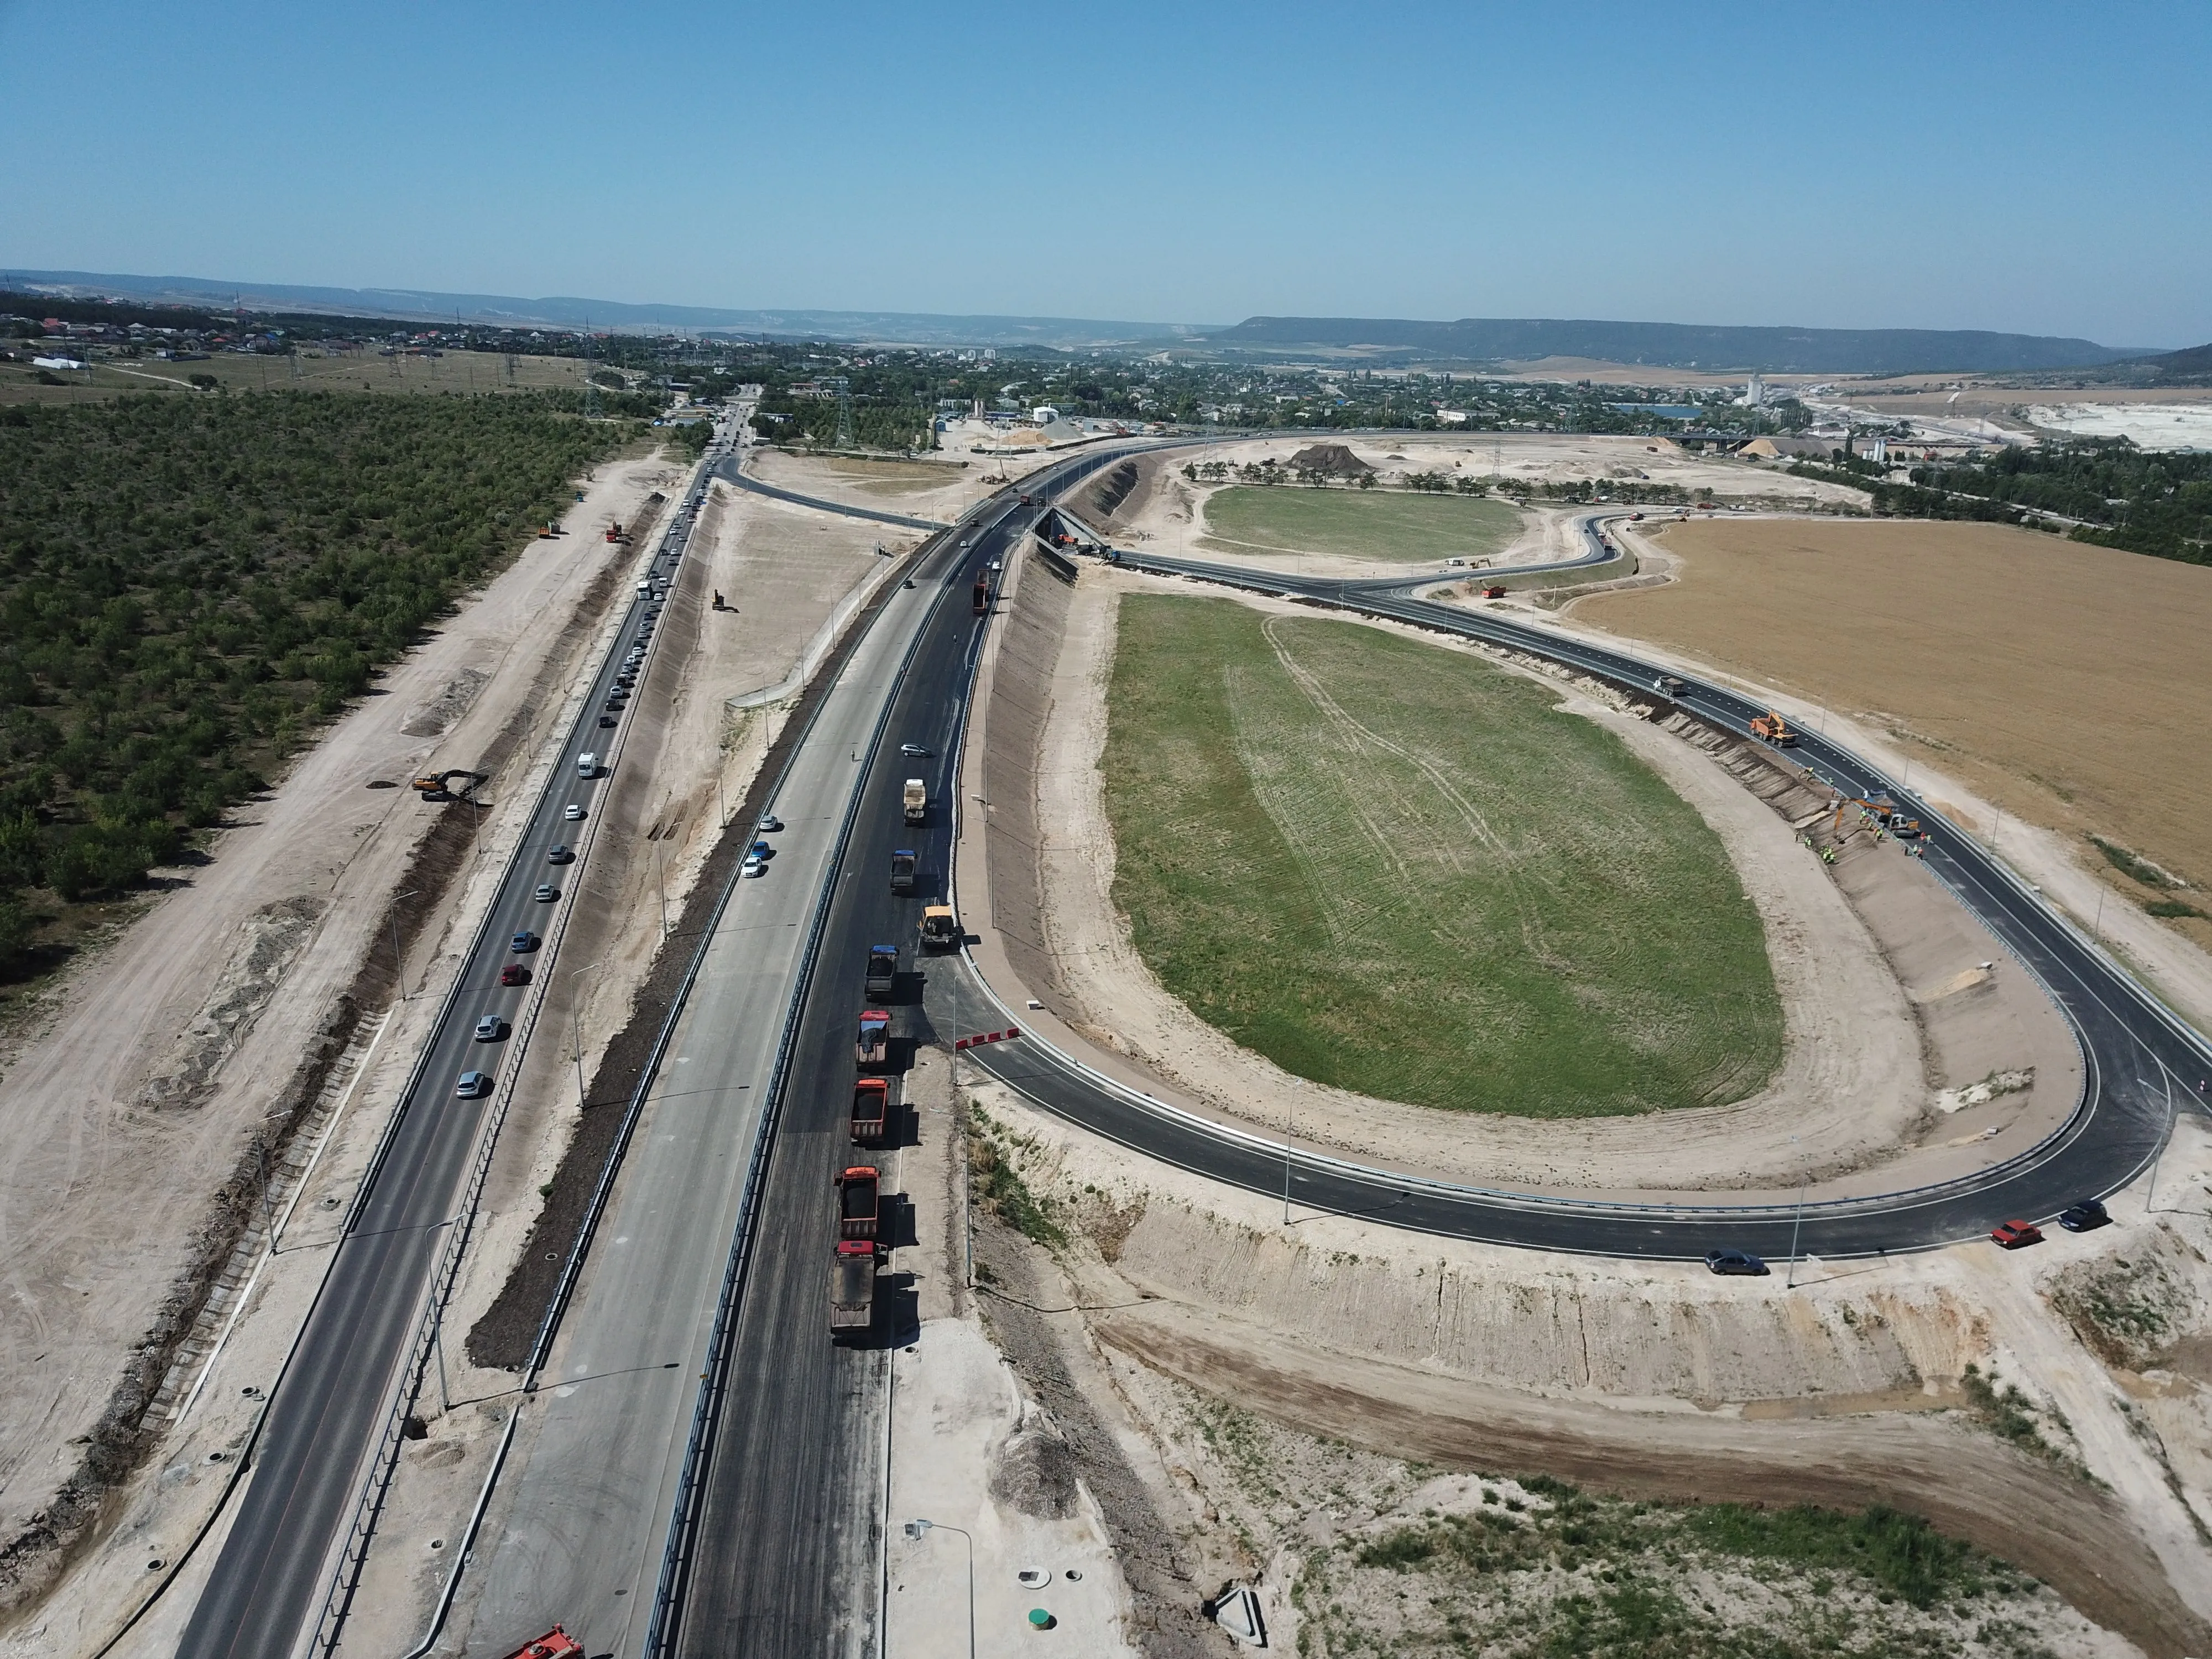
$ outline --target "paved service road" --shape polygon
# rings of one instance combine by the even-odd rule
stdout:
[[[1933,809],[1840,745],[1805,732],[1792,756],[1847,798],[1887,793],[1936,830],[1928,838],[1926,864],[2051,995],[2083,1046],[2084,1096],[2075,1116],[2045,1146],[1978,1175],[1926,1188],[1804,1206],[1801,1235],[1793,1207],[1645,1206],[1550,1199],[1422,1182],[1339,1161],[1294,1153],[1287,1172],[1295,1201],[1421,1230],[1537,1248],[1632,1256],[1696,1257],[1721,1244],[1782,1256],[1792,1249],[1834,1258],[1917,1249],[1973,1237],[2005,1218],[2046,1218],[2082,1196],[2110,1193],[2136,1177],[2161,1146],[2176,1109],[2197,1098],[2196,1080],[2212,1073],[2212,1052],[1969,836],[1944,826]],[[1281,1194],[1287,1173],[1282,1145],[1181,1115],[1109,1083],[1040,1043],[977,1050],[977,1061],[1047,1108],[1163,1160],[1254,1190]],[[1413,599],[1408,591],[1432,580],[1352,581],[1313,579],[1126,552],[1116,556],[1127,567],[1304,599],[1536,653],[1650,696],[1664,667],[1499,617]],[[1677,702],[1701,719],[1743,736],[1763,708],[1723,687],[1690,678]],[[977,1025],[1009,1018],[971,979],[963,1018]]]
[[[185,1659],[266,1659],[289,1652],[322,1622],[332,1583],[422,1314],[426,1290],[494,1097],[457,1098],[456,1078],[471,1069],[498,1076],[519,1064],[508,1041],[476,1042],[472,1032],[481,1015],[497,1014],[509,1033],[552,968],[544,952],[511,954],[508,939],[519,930],[549,936],[582,867],[550,865],[546,851],[556,842],[585,848],[590,823],[564,820],[566,804],[592,802],[596,786],[577,775],[576,757],[615,750],[621,729],[597,723],[633,642],[646,634],[654,600],[635,597],[571,732],[396,1112],[393,1130],[362,1189],[313,1309],[276,1386],[230,1528],[179,1645]],[[651,568],[664,578],[680,558],[705,481],[705,467],[668,525]],[[534,968],[538,982],[529,988],[501,988],[499,970],[517,959]],[[563,892],[551,903],[532,897],[541,882]]]
[[[899,817],[902,777],[940,765],[896,756],[909,728],[890,731],[891,761],[873,763],[884,707],[900,693],[910,647],[942,608],[972,632],[967,603],[943,579],[963,552],[951,538],[920,556],[912,589],[896,586],[842,669],[777,784],[770,809],[785,828],[763,836],[776,849],[763,877],[735,878],[698,965],[530,1413],[536,1424],[504,1503],[514,1516],[465,1592],[475,1604],[471,1644],[506,1651],[559,1620],[593,1652],[635,1652],[651,1613],[723,1282],[789,1022],[809,979],[810,949],[826,890],[836,917],[862,887],[855,866],[888,869],[888,850],[875,857],[875,825]],[[803,1056],[782,1092],[773,1177],[805,1168],[797,1195],[775,1192],[767,1207],[776,1224],[758,1251],[799,1250],[805,1305],[805,1355],[825,1350],[827,1250],[813,1225],[829,1191],[827,1154],[816,1168],[819,1089]],[[829,1040],[850,1083],[860,970],[834,921],[814,982],[831,988],[823,1006],[848,1006]],[[808,1423],[751,1464],[772,1471],[776,1457],[816,1453],[829,1425]],[[855,804],[866,858],[839,858]],[[846,1450],[865,1478],[874,1455],[865,1444]],[[823,1377],[820,1408],[836,1406],[838,1381]],[[811,1547],[825,1521],[781,1542]],[[727,1411],[742,1416],[748,1390],[739,1385]]]

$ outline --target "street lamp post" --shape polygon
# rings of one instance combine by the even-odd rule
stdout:
[[[409,999],[404,976],[404,957],[401,951],[398,921],[398,905],[405,900],[421,895],[418,890],[394,895],[389,912],[395,958],[395,975],[404,1002]]]
[[[902,1529],[906,1536],[913,1540],[919,1540],[934,1528],[959,1534],[966,1542],[968,1550],[968,1569],[967,1572],[969,1645],[969,1659],[975,1659],[975,1622],[973,1546],[972,1535],[963,1529],[925,1519],[919,1518],[904,1522]]]
[[[600,966],[603,963],[593,963],[572,971],[570,975],[572,982],[571,1002],[572,1043],[578,1089],[580,1112],[586,1104],[584,1079],[581,1068],[580,1003],[573,983],[576,978]]]

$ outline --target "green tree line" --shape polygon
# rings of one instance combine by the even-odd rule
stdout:
[[[263,782],[265,770],[356,696],[465,591],[508,562],[533,526],[560,514],[574,476],[645,430],[639,424],[575,419],[578,394],[396,398],[282,391],[210,398],[133,394],[107,404],[0,409],[0,973],[21,968],[31,931],[26,899],[42,889],[70,903],[126,890]]]

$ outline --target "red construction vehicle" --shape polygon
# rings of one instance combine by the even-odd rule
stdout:
[[[850,1115],[850,1139],[859,1146],[878,1146],[884,1139],[888,1115],[888,1081],[880,1078],[862,1078],[855,1081]]]
[[[1503,585],[1491,584],[1484,586],[1480,589],[1481,597],[1487,599],[1501,599],[1506,595],[1507,590]]]
[[[860,1013],[856,1043],[856,1062],[864,1069],[882,1068],[888,1060],[888,1032],[890,1016],[885,1011],[866,1010]]]
[[[879,1195],[879,1171],[872,1166],[854,1166],[845,1169],[836,1180],[840,1198],[840,1237],[842,1241],[867,1241],[871,1245],[878,1238]]]
[[[562,1626],[556,1623],[550,1631],[507,1656],[507,1659],[584,1659],[586,1650],[580,1642],[567,1634]]]
[[[628,539],[623,525],[618,520],[611,522],[605,532],[605,539],[608,544],[619,544]]]
[[[1778,712],[1771,712],[1754,717],[1750,723],[1750,732],[1754,738],[1778,747],[1793,746],[1798,743],[1798,734]]]

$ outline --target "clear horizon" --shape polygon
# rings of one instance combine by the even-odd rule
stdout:
[[[386,7],[373,35],[349,20],[248,3],[137,12],[105,0],[64,9],[0,2],[0,142],[22,161],[2,255],[21,267],[748,309],[878,311],[1230,324],[1251,315],[1587,318],[1733,325],[1996,330],[2161,349],[2211,341],[2212,130],[2191,116],[2212,55],[2212,12],[2149,7],[1956,9],[1915,15],[1909,31],[1796,12],[1759,22],[1601,4],[1528,15],[1413,6],[1350,28],[1342,8],[1184,10],[1141,4],[1083,16],[997,5],[942,15],[865,5],[830,16],[683,5]]]

